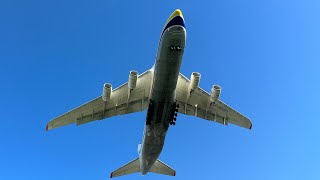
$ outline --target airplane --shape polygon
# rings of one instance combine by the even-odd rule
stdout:
[[[201,74],[197,72],[192,72],[190,80],[180,73],[180,68],[186,43],[186,31],[184,18],[181,11],[177,9],[171,15],[165,24],[161,34],[157,53],[155,63],[152,68],[139,75],[137,71],[130,71],[129,75],[128,82],[113,90],[111,84],[107,83],[103,85],[102,95],[93,100],[70,111],[50,121],[46,127],[47,131],[55,128],[74,123],[78,126],[93,121],[136,112],[147,111],[142,143],[138,145],[138,153],[139,157],[109,174],[111,178],[139,172],[144,175],[150,172],[172,176],[176,176],[176,171],[158,159],[163,148],[167,132],[170,125],[175,125],[178,113],[192,116],[226,125],[230,123],[244,128],[251,129],[252,125],[251,121],[223,102],[219,98],[222,88],[218,85],[213,85],[210,94],[199,87]]]

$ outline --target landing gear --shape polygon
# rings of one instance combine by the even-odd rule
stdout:
[[[153,101],[150,100],[148,109],[146,119],[146,125],[151,125],[151,119],[153,114],[152,109],[153,111],[153,105],[154,107]]]
[[[172,106],[171,112],[170,113],[170,117],[171,119],[169,123],[171,125],[175,125],[176,123],[177,118],[178,114],[177,113],[179,109],[179,104],[175,104],[177,103],[175,101]]]

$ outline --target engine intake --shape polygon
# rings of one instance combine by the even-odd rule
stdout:
[[[201,74],[197,72],[193,72],[191,75],[189,87],[189,91],[193,91],[198,88],[201,76]]]
[[[136,88],[138,76],[138,72],[133,70],[134,71],[130,71],[129,76],[128,84],[128,88],[131,90]]]
[[[110,101],[112,89],[112,85],[109,83],[105,83],[103,87],[102,98],[103,101],[107,102],[109,99]]]
[[[221,91],[221,87],[218,85],[213,85],[211,90],[211,94],[210,98],[212,102],[216,102],[219,98]]]

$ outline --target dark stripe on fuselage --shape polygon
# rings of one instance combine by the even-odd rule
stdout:
[[[184,27],[185,27],[184,21],[182,17],[181,16],[177,16],[175,17],[167,24],[162,33],[162,36],[166,29],[167,29],[172,26],[176,25],[180,25]]]

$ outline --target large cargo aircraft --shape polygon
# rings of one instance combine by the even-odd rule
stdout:
[[[219,100],[219,96],[221,91],[221,87],[217,85],[213,85],[210,94],[205,91],[198,86],[200,81],[200,73],[192,72],[190,80],[180,73],[180,68],[185,47],[186,37],[186,31],[184,23],[184,19],[181,11],[177,9],[170,16],[165,25],[161,34],[158,50],[154,66],[150,69],[140,75],[135,71],[130,71],[128,82],[113,90],[112,85],[108,83],[104,84],[101,96],[50,121],[47,125],[46,130],[50,130],[55,128],[73,123],[80,125],[97,120],[108,118],[119,115],[127,114],[147,110],[142,143],[138,145],[138,151],[139,157],[111,173],[111,178],[133,173],[140,172],[143,176],[149,172],[175,176],[176,171],[158,159],[163,147],[167,131],[170,125],[176,125],[177,113],[198,117],[203,119],[220,123],[224,125],[233,124],[249,129],[253,126],[250,120]]]

